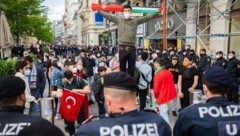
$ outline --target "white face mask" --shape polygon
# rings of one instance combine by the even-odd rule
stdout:
[[[123,14],[125,19],[129,19],[131,16],[131,14],[129,13],[125,13]]]
[[[217,54],[216,58],[220,58],[219,54],[218,56]]]
[[[30,74],[30,70],[29,69],[24,72],[25,76],[31,75]]]
[[[228,58],[231,59],[235,56],[229,55]]]
[[[77,73],[77,68],[73,68],[72,71],[72,73]]]
[[[60,68],[62,65],[59,61],[57,64]]]

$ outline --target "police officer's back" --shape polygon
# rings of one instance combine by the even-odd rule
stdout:
[[[224,69],[228,68],[227,67],[227,65],[228,61],[224,58],[223,57],[223,53],[224,52],[220,51],[216,53],[216,58],[217,58],[213,65],[214,66],[218,66],[223,68]]]
[[[232,83],[232,80],[229,74],[223,69],[214,65],[213,67],[208,68],[205,72],[203,83],[204,92],[206,96],[207,100],[206,104],[199,104],[193,105],[181,111],[178,119],[175,125],[174,130],[174,136],[231,136],[240,136],[240,110],[239,105],[229,102],[225,97]]]
[[[24,107],[26,100],[24,92],[25,90],[25,83],[21,78],[13,76],[5,76],[7,77],[0,78],[0,135],[6,136],[9,135],[18,135],[19,132],[26,127],[32,125],[30,124],[36,121],[40,121],[44,119],[42,119],[37,117],[28,116],[23,114]]]
[[[108,74],[103,77],[104,93],[105,99],[106,111],[110,116],[105,118],[100,118],[99,120],[91,122],[81,126],[78,130],[77,136],[87,135],[85,136],[99,136],[99,135],[103,136],[120,135],[130,135],[139,136],[144,135],[169,136],[171,135],[171,131],[169,126],[157,113],[144,111],[138,111],[137,106],[135,102],[137,86],[132,77],[125,73],[121,72],[117,72]]]

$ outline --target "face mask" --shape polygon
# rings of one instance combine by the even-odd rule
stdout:
[[[186,61],[184,61],[183,64],[184,67],[186,67],[190,64]]]
[[[77,68],[73,68],[72,71],[72,73],[77,73]]]
[[[235,56],[229,55],[228,58],[231,59]]]
[[[186,55],[188,53],[184,52],[183,55]]]
[[[62,65],[59,61],[57,64],[60,68]]]
[[[123,14],[125,19],[129,19],[131,16],[131,14],[129,13],[125,13]]]
[[[219,56],[218,54],[216,57],[217,59],[221,57]]]
[[[25,76],[31,75],[30,74],[30,70],[29,69],[24,72]]]

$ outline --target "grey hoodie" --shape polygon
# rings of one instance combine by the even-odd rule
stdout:
[[[125,19],[109,13],[103,11],[99,11],[100,14],[108,20],[114,23],[118,26],[118,44],[121,45],[128,45],[135,46],[135,41],[137,30],[138,25],[142,24],[154,18],[156,18],[160,16],[162,14],[151,14],[140,18],[134,19]]]

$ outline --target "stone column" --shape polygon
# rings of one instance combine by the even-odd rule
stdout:
[[[221,14],[223,12],[232,4],[232,0],[217,0],[213,2],[212,1],[213,6],[211,6],[210,20],[212,24],[215,20],[216,21],[212,26],[211,24],[210,30],[210,34],[222,34],[229,33],[229,27],[230,23],[225,17],[229,18],[230,10],[226,11],[224,14],[224,16],[222,16],[219,18],[218,18]],[[224,54],[226,54],[228,50],[229,37],[210,37],[210,48],[209,50],[213,52],[222,51],[223,51]],[[216,7],[217,9],[213,8]],[[217,10],[218,8],[218,12]]]
[[[187,7],[187,14],[186,25],[187,23],[186,28],[186,36],[195,36],[196,34],[196,27],[197,13],[196,11],[198,7],[198,4],[196,0],[188,0]],[[195,45],[196,43],[196,39],[192,38],[190,39],[186,39],[186,43],[187,45],[191,45],[192,50],[193,49],[196,49]]]

